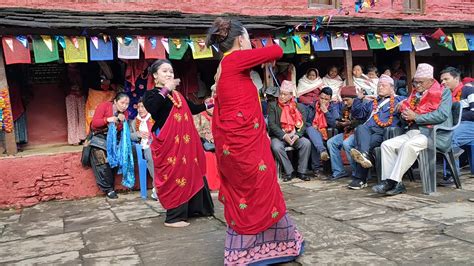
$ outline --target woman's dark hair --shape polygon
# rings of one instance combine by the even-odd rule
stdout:
[[[328,74],[329,73],[331,69],[336,68],[337,72],[339,73],[340,72],[339,68],[335,65],[333,65],[329,66],[329,68],[327,70]]]
[[[379,74],[378,71],[377,67],[373,66],[367,68],[367,72],[375,72],[376,76],[377,75]]]
[[[312,71],[314,71],[317,77],[318,76],[319,78],[319,73],[318,69],[314,68],[309,68],[306,72],[305,76],[306,76]]]
[[[154,74],[152,73],[156,73],[161,65],[166,63],[172,65],[170,61],[166,59],[158,59],[160,60],[156,60],[149,68],[149,73]]]
[[[358,64],[357,64],[353,66],[352,70],[357,66],[359,66],[361,69],[363,73],[364,71],[364,67],[362,65]]]
[[[123,98],[129,98],[129,96],[125,93],[121,92],[117,94],[116,95],[114,99],[114,102],[121,100]]]
[[[331,88],[329,87],[325,87],[321,89],[320,93],[323,93],[332,97],[333,92]]]
[[[240,21],[236,20],[229,20],[219,17],[215,19],[215,20],[212,26],[208,31],[206,40],[206,44],[208,47],[212,45],[217,44],[222,52],[226,52],[233,47],[235,38],[236,38],[244,33],[244,29],[243,25]]]

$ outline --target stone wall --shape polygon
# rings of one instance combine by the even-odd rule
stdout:
[[[19,207],[23,207],[30,206],[42,201],[54,200],[75,199],[94,196],[102,194],[95,183],[95,179],[91,168],[83,168],[80,163],[81,152],[76,152],[72,153],[65,153],[50,155],[40,155],[24,157],[13,157],[0,159],[0,208]],[[121,179],[119,176],[116,180],[116,187],[119,186]]]

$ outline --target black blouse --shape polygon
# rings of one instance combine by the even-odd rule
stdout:
[[[143,98],[143,102],[144,106],[151,116],[155,122],[152,128],[152,131],[155,132],[157,128],[162,128],[166,121],[170,113],[173,106],[172,101],[168,97],[164,97],[159,91],[156,87],[153,89],[145,92]],[[206,110],[205,104],[201,104],[197,105],[190,101],[186,99],[187,104],[189,107],[192,114],[194,115]]]

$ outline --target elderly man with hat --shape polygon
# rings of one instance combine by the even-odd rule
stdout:
[[[370,155],[373,149],[382,143],[384,134],[385,127],[395,127],[399,126],[399,114],[394,110],[398,103],[402,101],[405,97],[395,95],[394,90],[394,80],[389,76],[384,74],[380,76],[377,88],[377,96],[365,96],[360,93],[354,101],[352,108],[352,113],[353,117],[366,122],[362,125],[358,126],[355,131],[355,148],[351,149],[351,155],[356,163],[355,175],[352,181],[348,186],[351,189],[361,189],[367,187],[368,169],[372,167],[372,163],[370,159]]]
[[[336,120],[336,127],[340,133],[334,136],[327,141],[327,145],[330,155],[332,172],[331,181],[350,176],[345,171],[343,162],[340,153],[343,148],[345,152],[348,160],[352,168],[352,176],[355,175],[356,164],[355,163],[350,155],[350,151],[354,146],[354,137],[353,132],[356,127],[360,124],[359,120],[353,118],[351,114],[351,110],[354,99],[357,98],[357,94],[355,86],[346,86],[341,88],[340,93],[342,100],[342,102],[335,104],[339,107],[340,118]]]
[[[284,148],[292,146],[298,153],[298,163],[296,177],[308,182],[311,179],[306,174],[311,148],[311,143],[307,138],[303,137],[306,127],[304,121],[306,115],[304,107],[295,101],[293,94],[296,85],[290,81],[284,80],[281,85],[277,101],[270,102],[268,108],[268,128],[271,139],[271,148],[276,159],[280,162],[283,167],[284,172],[282,177],[283,181],[290,181],[293,177],[294,169],[290,160]]]
[[[450,89],[444,88],[433,78],[433,66],[424,63],[418,65],[413,81],[413,89],[408,99],[401,104],[400,110],[402,119],[408,123],[408,131],[404,134],[394,138],[384,141],[381,146],[382,168],[382,181],[371,189],[375,192],[387,195],[396,195],[407,191],[402,182],[402,178],[405,172],[410,168],[417,158],[419,152],[427,148],[430,128],[434,125],[442,125],[448,127],[452,127],[452,117],[451,113],[452,103],[452,95]],[[438,149],[445,150],[449,148],[451,144],[451,132],[441,132],[437,134],[436,143]]]

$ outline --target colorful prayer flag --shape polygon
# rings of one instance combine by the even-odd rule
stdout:
[[[406,51],[411,52],[413,49],[412,43],[411,39],[410,34],[406,33],[401,36],[401,45],[399,47],[399,51]]]
[[[31,63],[30,48],[29,50],[28,42],[26,42],[26,48],[19,40],[13,36],[4,36],[2,39],[5,62],[7,65],[12,64],[18,64],[23,63],[27,64]],[[11,44],[11,49],[9,44],[7,44],[7,39]]]
[[[206,46],[205,39],[206,41],[206,35],[191,35],[190,38],[192,42],[194,48],[192,52],[192,54],[194,59],[211,58],[213,57],[213,53],[211,48]]]
[[[332,33],[331,36],[331,40],[332,50],[348,50],[348,46],[346,38],[346,35],[343,33]]]
[[[188,42],[186,42],[186,38],[170,38],[168,39],[169,51],[169,59],[177,60],[181,60],[186,52],[189,46]]]
[[[352,51],[364,51],[368,50],[366,40],[365,35],[361,34],[352,34],[350,35],[350,39],[351,47]]]
[[[299,42],[301,47],[297,46],[296,49],[296,53],[299,54],[311,54],[311,45],[310,36],[308,32],[296,32],[294,37],[299,39]]]
[[[428,49],[430,49],[430,46],[426,39],[422,34],[416,33],[412,33],[411,36],[411,40],[413,45],[416,52],[422,51]]]
[[[128,37],[124,37],[126,38],[121,38],[122,41],[118,43],[118,47],[117,54],[118,58],[125,59],[139,59],[140,57],[140,49],[138,41],[138,39],[133,37],[132,38]]]
[[[145,41],[145,52],[144,50],[145,59],[166,59],[166,56],[165,49],[161,40],[162,40],[163,36],[148,36]]]
[[[49,40],[48,37],[46,42],[45,42],[42,37],[33,37],[32,46],[33,44],[33,49],[34,53],[35,63],[46,63],[59,60],[59,57],[57,41],[53,39],[49,36]],[[51,46],[51,50],[47,47],[50,45]],[[48,42],[48,45],[45,43]]]
[[[88,63],[87,44],[86,39],[83,35],[78,37],[66,37],[65,40],[66,44],[66,48],[62,51],[64,51],[64,62],[67,63]],[[76,45],[73,44],[76,43]]]
[[[468,33],[466,34],[465,35],[465,36],[469,50],[472,51],[474,51],[474,34]]]
[[[324,34],[320,35],[311,35],[311,40],[314,50],[320,52],[324,52],[331,51],[331,49],[329,45],[328,37]]]
[[[387,37],[385,41],[384,39],[384,45],[386,50],[390,50],[397,47],[401,45],[401,36],[400,36],[393,34],[387,34]]]
[[[374,33],[368,33],[367,35],[367,39],[370,49],[374,50],[375,49],[385,49],[385,48],[382,36],[380,34]]]
[[[467,42],[464,33],[453,33],[453,37],[455,46],[457,51],[469,51],[468,43]]]
[[[279,40],[279,44],[282,49],[284,54],[292,54],[296,52],[296,50],[294,42],[291,36],[277,36],[278,40]]]
[[[93,41],[92,36],[91,38],[89,47],[90,55],[90,61],[102,61],[113,60],[114,58],[113,48],[113,44],[111,40],[106,41],[105,43],[104,38],[97,38],[97,49]]]

